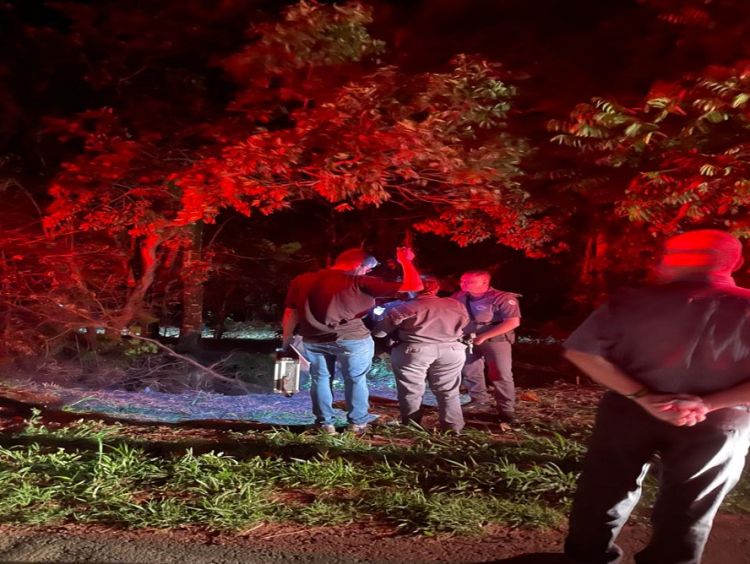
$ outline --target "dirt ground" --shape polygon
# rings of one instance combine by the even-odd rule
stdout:
[[[564,531],[531,531],[496,528],[479,538],[465,537],[449,537],[427,538],[398,535],[394,531],[365,525],[305,529],[275,526],[264,526],[235,535],[218,535],[190,529],[163,531],[125,531],[98,526],[70,526],[54,528],[0,526],[0,562],[100,562],[177,564],[218,563],[407,563],[433,562],[454,563],[478,563],[499,562],[537,564],[563,564],[567,561],[560,554]],[[750,564],[750,538],[747,534],[750,516],[718,515],[702,564]],[[618,541],[629,556],[625,563],[632,563],[632,556],[648,539],[648,529],[643,523],[627,526]]]
[[[499,562],[563,564],[567,560],[560,554],[565,530],[531,530],[493,526],[475,537],[440,536],[436,537],[406,536],[381,524],[362,522],[346,526],[309,528],[285,525],[261,525],[233,534],[220,534],[190,527],[168,530],[143,530],[131,531],[99,525],[70,525],[51,527],[0,525],[0,562],[39,562],[200,563],[372,563],[379,562],[402,563],[434,562],[457,563]],[[550,382],[552,373],[561,374],[554,358],[550,357],[546,366],[540,365],[538,355],[533,367],[518,355],[519,409],[521,420],[533,420],[542,424],[571,418],[590,411],[601,391],[585,385],[569,374],[563,381]],[[750,564],[750,515],[732,515],[719,513],[704,558],[703,564]],[[182,427],[133,425],[134,431],[145,440],[169,441],[170,433],[183,441],[187,436],[213,443],[221,434],[221,428],[204,427],[189,429]],[[646,518],[637,515],[623,531],[618,542],[628,554],[627,562],[648,541],[649,529]],[[28,405],[0,400],[0,433],[12,433],[30,412]],[[467,420],[468,425],[499,436],[502,432],[490,419],[474,416]],[[394,402],[372,404],[381,421],[395,420],[398,411]],[[430,414],[424,424],[436,423],[434,414]],[[72,414],[61,414],[65,420],[73,419]]]

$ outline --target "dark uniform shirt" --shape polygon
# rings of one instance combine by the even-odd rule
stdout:
[[[518,302],[519,294],[501,291],[491,288],[481,296],[475,297],[464,291],[460,291],[453,294],[452,298],[460,302],[469,313],[471,321],[465,329],[465,334],[475,333],[479,335],[491,329],[493,325],[497,325],[510,318],[521,317],[520,307]],[[515,332],[511,331],[499,337],[513,342],[515,338]]]
[[[684,280],[627,291],[618,295],[592,313],[563,345],[567,348],[603,357],[654,391],[665,393],[684,393],[700,395],[729,388],[750,379],[750,291],[736,286],[730,277],[717,281],[702,279]]]
[[[395,296],[401,287],[400,282],[388,282],[375,277],[353,275],[341,270],[324,269],[317,272],[303,274],[293,279],[290,285],[284,307],[296,309],[299,317],[299,332],[303,339],[312,342],[328,342],[340,339],[360,339],[368,337],[370,333],[362,319],[375,304],[375,298]]]
[[[375,325],[373,335],[381,337],[397,329],[397,338],[400,343],[433,343],[456,342],[463,336],[463,329],[470,321],[465,308],[453,298],[443,298],[435,296],[419,296],[415,299],[395,306],[389,309],[382,320]]]

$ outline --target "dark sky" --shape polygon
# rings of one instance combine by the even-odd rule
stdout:
[[[177,97],[183,89],[164,84],[166,80],[192,80],[191,74],[203,81],[206,99],[220,111],[232,97],[232,87],[214,62],[247,42],[247,30],[252,23],[274,18],[287,3],[271,0],[159,0],[123,2],[119,0],[73,1],[62,4],[46,0],[14,0],[0,6],[0,27],[9,31],[0,37],[0,108],[2,112],[0,150],[28,155],[39,151],[37,132],[41,115],[67,116],[85,109],[120,104],[125,96]],[[574,104],[596,95],[633,99],[645,94],[655,78],[682,72],[684,66],[675,47],[675,32],[656,18],[652,10],[635,0],[376,0],[372,34],[387,41],[386,61],[414,71],[442,69],[458,53],[478,54],[504,64],[518,79],[522,95],[516,106],[528,114],[530,129],[541,129],[547,119],[564,116]],[[89,20],[79,15],[91,7]]]
[[[593,93],[608,95],[611,91],[642,91],[647,89],[655,73],[664,71],[656,63],[669,58],[674,47],[674,38],[651,10],[635,0],[409,0],[389,1],[378,0],[374,3],[376,23],[372,26],[373,34],[389,42],[391,59],[408,68],[435,70],[456,53],[478,53],[503,62],[510,68],[530,75],[557,90],[562,97],[577,100]],[[69,25],[69,19],[56,8],[59,4],[42,0],[16,0],[5,5],[0,14],[16,32],[6,35],[3,52],[7,55],[13,54],[13,40],[29,42],[29,36],[18,30],[19,25],[25,28],[49,28],[62,33],[76,32]],[[262,14],[271,16],[289,2],[265,1],[245,2],[244,17],[222,22],[202,22],[196,11],[192,17],[187,6],[200,5],[208,13],[220,0],[185,3],[185,34],[189,36],[192,25],[213,27],[216,34],[224,36],[225,42],[213,42],[212,48],[229,48],[233,41],[242,41],[244,28]],[[175,6],[181,5],[173,0],[123,3],[117,0],[98,0],[94,2],[67,2],[69,6],[92,5],[102,14],[128,6],[139,6],[143,12],[155,15],[166,14],[174,20]],[[123,32],[138,33],[130,21],[122,21]],[[163,23],[165,36],[174,31],[167,21]],[[66,54],[58,51],[62,63]],[[41,46],[44,38],[35,40]]]

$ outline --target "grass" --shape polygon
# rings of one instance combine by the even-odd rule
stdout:
[[[492,523],[526,527],[558,526],[567,512],[585,451],[581,441],[565,438],[575,431],[556,426],[554,431],[531,425],[532,432],[502,438],[471,430],[460,436],[431,434],[416,428],[380,427],[377,440],[347,434],[331,436],[281,430],[241,433],[224,433],[222,441],[188,442],[177,433],[168,440],[153,441],[132,426],[79,421],[57,429],[45,426],[36,414],[19,434],[4,436],[0,453],[0,522],[51,525],[69,522],[110,524],[132,528],[167,528],[193,524],[216,531],[240,531],[261,523],[282,522],[313,526],[335,525],[356,522],[387,523],[408,534],[434,535],[443,533],[477,535]],[[725,509],[750,513],[750,483],[746,478],[727,502]]]
[[[333,437],[279,430],[229,435],[231,455],[215,450],[197,453],[183,445],[165,453],[128,433],[128,426],[79,421],[64,427],[48,428],[34,415],[21,433],[5,438],[0,457],[0,523],[55,524],[67,522],[116,524],[125,527],[170,527],[193,524],[220,531],[237,531],[262,522],[294,522],[306,525],[327,525],[361,521],[389,523],[405,532],[431,535],[440,533],[475,534],[490,522],[539,527],[558,524],[571,496],[576,474],[560,468],[575,464],[582,449],[557,435],[552,438],[525,436],[516,443],[498,443],[485,434],[473,431],[461,436],[433,435],[419,429],[383,428],[377,443],[348,434]]]

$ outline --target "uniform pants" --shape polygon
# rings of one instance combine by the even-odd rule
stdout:
[[[648,546],[635,556],[637,564],[699,564],[714,517],[725,496],[739,480],[750,443],[750,414],[746,410],[726,409],[711,413],[705,421],[693,427],[677,427],[654,418],[633,401],[613,393],[607,393],[600,404],[595,427],[571,512],[569,532],[565,545],[566,553],[578,562],[592,563],[621,562],[622,551],[614,542],[640,497],[642,483],[656,452],[660,458],[659,493],[652,512],[652,536]]]
[[[511,344],[507,341],[488,341],[473,347],[473,353],[467,354],[463,372],[464,383],[473,402],[480,403],[487,403],[491,400],[490,391],[494,396],[498,410],[502,413],[513,413],[515,405],[515,389],[512,370],[512,353]],[[488,392],[487,381],[491,384]]]
[[[443,430],[449,429],[459,432],[464,426],[459,393],[461,371],[465,358],[465,345],[457,342],[451,343],[424,343],[414,344],[402,343],[393,348],[391,354],[392,364],[396,378],[401,418],[403,423],[415,422],[420,423],[422,415],[421,405],[426,381],[437,399],[440,425]]]

